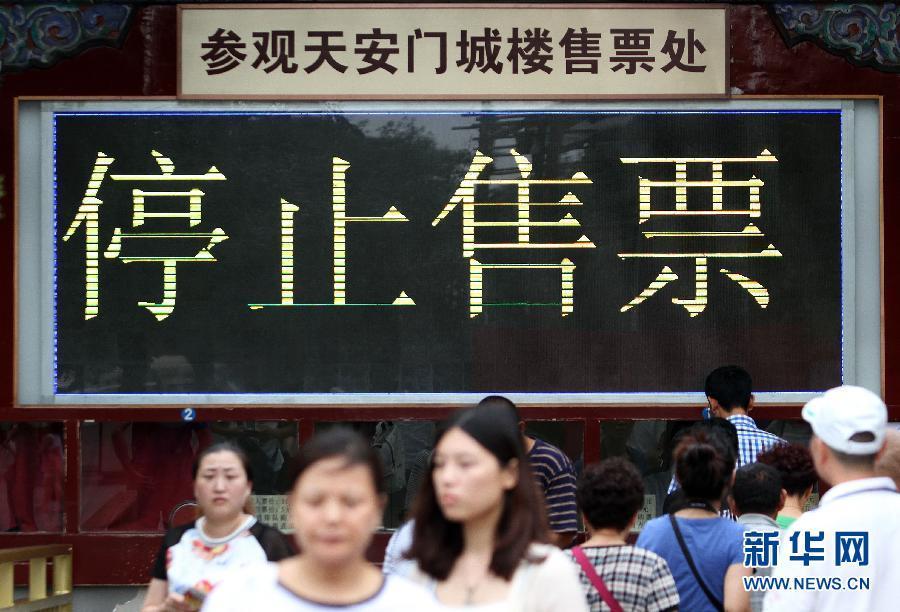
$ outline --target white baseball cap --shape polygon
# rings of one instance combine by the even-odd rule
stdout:
[[[815,434],[829,447],[837,451],[853,455],[876,454],[882,447],[885,440],[887,421],[887,408],[883,401],[874,393],[861,387],[845,385],[831,389],[809,401],[802,410],[802,418],[810,423]],[[874,438],[864,441],[856,441],[851,438],[858,434],[870,433]]]

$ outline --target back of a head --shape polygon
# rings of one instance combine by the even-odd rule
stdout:
[[[674,450],[675,475],[688,500],[718,501],[729,481],[734,468],[734,462],[722,437],[711,432],[699,429],[685,433]]]
[[[705,419],[694,424],[688,431],[699,431],[704,430],[709,432],[711,436],[722,442],[726,445],[732,459],[736,462],[739,455],[739,439],[736,426],[727,419],[716,417]]]
[[[801,415],[811,426],[815,435],[829,450],[838,463],[847,469],[860,473],[873,473],[876,456],[884,445],[887,427],[887,409],[882,399],[870,390],[852,385],[844,385],[829,390],[809,401],[801,411]]]
[[[818,476],[816,472],[810,452],[806,447],[798,444],[777,444],[758,454],[757,461],[772,466],[780,473],[783,487],[788,495],[794,496],[804,493],[818,481]]]
[[[587,466],[579,477],[577,483],[577,501],[588,522],[593,529],[612,528],[620,531],[626,528],[643,504],[644,487],[640,474],[631,462],[619,457],[615,457]]]
[[[737,462],[739,450],[738,436],[736,427],[729,421],[723,418],[711,418],[696,422],[688,428],[679,432],[675,444],[676,450],[684,437],[703,433],[709,443],[716,447],[724,460],[729,471],[733,471]],[[674,462],[674,449],[673,451],[673,464]]]
[[[705,384],[705,392],[706,396],[716,400],[723,409],[730,411],[736,408],[748,409],[752,395],[752,380],[748,372],[739,366],[730,365],[720,367],[714,370],[707,376]]]
[[[761,463],[754,463],[742,467],[737,470],[731,492],[738,516],[749,513],[761,514],[775,518],[781,504],[782,481],[780,473],[772,466]]]
[[[514,402],[503,396],[497,395],[492,395],[484,398],[474,407],[477,409],[484,409],[504,411],[509,411],[513,416],[517,423],[522,420],[517,407]]]
[[[875,465],[876,473],[880,476],[886,476],[892,478],[899,490],[900,488],[900,430],[892,430],[887,431],[885,449],[883,455],[877,460]]]

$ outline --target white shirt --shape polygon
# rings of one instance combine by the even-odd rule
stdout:
[[[855,480],[834,486],[822,498],[818,509],[804,514],[783,533],[778,554],[778,564],[773,573],[773,578],[788,578],[791,589],[772,589],[765,597],[765,612],[849,612],[859,610],[869,612],[894,612],[900,605],[900,502],[900,497],[891,478],[878,477]],[[858,531],[868,533],[868,565],[842,563],[838,567],[836,556],[836,532]],[[792,549],[791,535],[799,532],[797,553],[805,553],[805,533],[824,532],[825,539],[812,545],[823,548],[824,561],[810,560],[809,565],[804,567],[802,560],[791,560]],[[796,579],[804,580],[808,578],[840,578],[842,590],[807,590],[796,588]],[[867,578],[871,587],[867,590],[849,590],[850,579]]]
[[[217,584],[236,569],[264,565],[268,562],[266,554],[257,539],[250,534],[249,530],[256,522],[256,517],[250,516],[233,532],[221,538],[210,538],[204,531],[205,517],[199,518],[194,526],[186,530],[177,544],[168,548],[166,573],[169,592],[183,595],[190,599],[201,600]]]
[[[386,574],[397,574],[403,576],[408,576],[415,567],[415,562],[404,558],[403,556],[410,548],[412,544],[414,528],[414,520],[409,520],[393,533],[386,547],[382,570]]]
[[[385,576],[381,589],[372,597],[356,603],[336,605],[313,601],[300,596],[281,584],[278,578],[278,564],[270,563],[232,574],[216,586],[203,605],[202,612],[246,612],[256,610],[268,612],[346,612],[439,612],[440,608],[433,595],[420,586],[398,576]]]
[[[523,561],[512,577],[508,596],[503,601],[469,606],[453,606],[441,604],[443,612],[588,612],[587,602],[579,578],[579,570],[575,562],[556,547],[551,545],[533,544],[529,552],[537,557],[545,557],[541,563]],[[410,578],[427,587],[433,592],[437,583],[417,568]]]

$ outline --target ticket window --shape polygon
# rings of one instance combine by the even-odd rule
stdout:
[[[265,516],[257,512],[260,520],[287,527],[285,496],[291,486],[291,470],[299,449],[297,423],[285,421],[250,421],[246,422],[171,423],[126,422],[122,423],[83,423],[81,432],[82,484],[80,525],[83,531],[111,531],[156,532],[190,520],[195,516],[192,476],[193,464],[199,452],[211,444],[224,441],[233,442],[247,454],[254,475],[253,494]]]
[[[63,423],[22,422],[18,423],[0,423],[0,532],[62,532],[63,526],[65,461]]]

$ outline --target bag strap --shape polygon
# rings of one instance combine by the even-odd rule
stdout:
[[[623,609],[606,586],[604,582],[597,572],[593,565],[589,560],[580,546],[575,546],[571,550],[574,557],[581,567],[583,571],[598,592],[601,598],[606,604],[610,608],[611,612],[623,612]]]
[[[715,609],[719,612],[724,612],[723,604],[715,596],[703,580],[696,567],[684,540],[674,515],[669,514],[669,518],[678,543],[692,573],[706,596]]]

